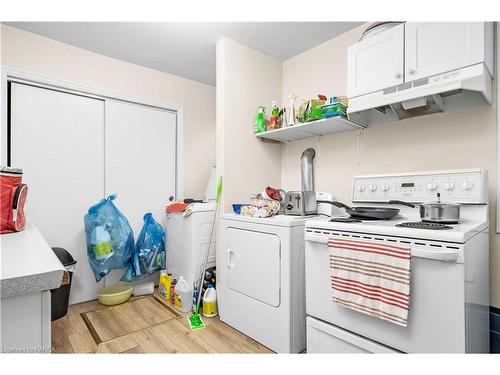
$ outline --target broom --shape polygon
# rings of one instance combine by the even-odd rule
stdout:
[[[197,300],[196,304],[193,309],[193,314],[187,317],[189,325],[192,330],[197,330],[202,329],[206,327],[199,313],[200,301],[201,301],[202,287],[203,280],[207,265],[210,252],[211,242],[213,235],[215,227],[215,223],[217,215],[219,204],[222,187],[222,176],[219,176],[216,189],[216,205],[213,220],[211,224],[210,236],[209,238],[207,251],[205,261],[202,270],[199,283]]]

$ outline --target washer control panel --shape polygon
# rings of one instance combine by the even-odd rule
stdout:
[[[390,200],[400,200],[412,202],[423,202],[436,200],[439,192],[442,200],[460,203],[485,204],[488,200],[488,184],[487,171],[483,169],[468,170],[427,172],[384,175],[359,176],[354,178],[353,202],[386,202]]]

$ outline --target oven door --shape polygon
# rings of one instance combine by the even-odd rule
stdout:
[[[307,228],[305,233],[306,293],[306,314],[377,342],[404,352],[415,353],[434,353],[455,352],[462,353],[466,351],[466,343],[463,248],[462,244],[423,241],[403,238],[341,232]],[[390,244],[398,243],[410,246],[412,250],[411,269],[410,308],[407,327],[403,327],[343,307],[332,302],[332,291],[330,285],[329,253],[327,243],[328,238],[336,236],[360,239],[386,242]]]

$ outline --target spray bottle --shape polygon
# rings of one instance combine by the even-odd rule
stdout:
[[[265,108],[263,106],[259,106],[261,107],[258,107],[258,113],[256,118],[255,127],[255,133],[261,133],[266,131],[267,126],[266,121],[264,117]]]
[[[296,123],[296,115],[295,102],[298,96],[290,94],[289,96],[290,102],[290,107],[288,111],[287,125],[290,126]]]

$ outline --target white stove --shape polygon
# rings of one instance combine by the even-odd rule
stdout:
[[[488,318],[489,292],[488,187],[487,171],[479,169],[454,171],[441,171],[355,177],[353,185],[353,206],[400,208],[399,214],[391,220],[350,222],[332,222],[324,218],[307,221],[305,230],[306,278],[306,295],[308,352],[349,352],[384,351],[417,352],[489,352],[489,323]],[[401,327],[342,307],[331,302],[330,273],[327,240],[336,236],[403,244],[411,247],[411,288],[408,327]],[[459,224],[449,224],[447,229],[428,229],[401,227],[396,225],[408,222],[420,222],[420,216],[417,208],[388,204],[389,200],[400,200],[415,203],[434,201],[438,191],[444,201],[461,203]]]

